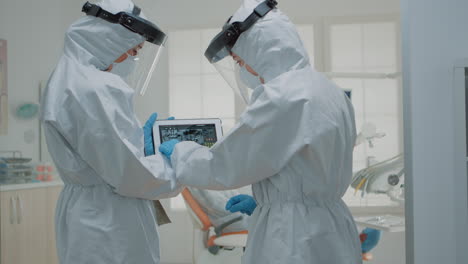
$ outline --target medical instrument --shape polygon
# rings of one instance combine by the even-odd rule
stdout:
[[[361,190],[361,197],[365,197],[365,195],[370,193],[387,195],[392,201],[396,202],[399,206],[403,206],[405,201],[404,196],[404,159],[403,153],[392,158],[382,162],[377,163],[354,174],[351,185],[351,187],[355,188],[355,193]],[[405,218],[401,215],[378,215],[380,216],[359,217],[355,218],[356,224],[363,226],[377,229],[388,232],[401,232],[405,230]]]
[[[361,170],[354,174],[351,185],[356,191],[361,191],[361,196],[364,197],[368,193],[379,193],[386,194],[395,188],[400,188],[404,174],[404,162],[403,155],[401,154],[382,162],[380,162],[362,170]]]
[[[34,176],[33,173],[33,167],[29,162],[33,159],[27,158],[23,158],[21,151],[1,151],[0,153],[9,153],[13,156],[1,157],[0,160],[0,184],[14,184],[27,183],[33,181]]]
[[[373,144],[374,139],[378,139],[382,138],[386,136],[386,134],[382,132],[377,132],[377,128],[375,124],[373,123],[364,123],[361,129],[361,131],[357,136],[355,146],[357,146],[365,142],[366,140],[368,143],[370,148],[374,148],[374,142]]]
[[[371,164],[367,167],[355,173],[352,179],[351,185],[355,190],[355,194],[360,190],[362,199],[370,193],[387,195],[391,200],[395,202],[400,206],[404,206],[404,155],[400,154],[396,156],[381,162]],[[359,217],[355,218],[356,223],[362,226],[373,228],[389,232],[401,232],[405,230],[405,220],[404,216],[396,215],[381,215],[377,216]],[[362,131],[358,136],[356,143],[358,145],[368,140],[370,148],[374,147],[372,140],[386,135],[383,133],[378,133],[374,124],[364,124]]]
[[[403,215],[389,214],[384,214],[382,215],[372,216],[356,217],[355,220],[357,224],[365,227],[372,228],[392,233],[405,231],[405,218]]]

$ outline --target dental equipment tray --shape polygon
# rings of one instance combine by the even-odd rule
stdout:
[[[372,228],[380,230],[387,232],[401,232],[405,231],[405,219],[403,216],[386,214],[388,215],[380,215],[360,217],[356,217],[355,220],[356,224],[366,227]]]
[[[180,119],[176,120],[157,120],[153,128],[153,139],[155,147],[159,146],[162,143],[174,139],[181,141],[193,141],[201,145],[208,147],[212,147],[222,136],[222,127],[220,119]]]

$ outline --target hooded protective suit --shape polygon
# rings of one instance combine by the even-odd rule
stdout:
[[[64,264],[129,263],[159,263],[159,245],[155,214],[152,200],[173,196],[180,191],[175,179],[173,171],[161,155],[145,157],[142,128],[134,113],[133,104],[134,91],[116,74],[104,71],[112,62],[129,49],[144,41],[142,37],[117,24],[112,24],[96,17],[84,16],[71,25],[66,33],[64,51],[49,81],[43,97],[41,118],[43,123],[49,151],[65,184],[57,205],[56,214],[56,233],[59,261]],[[121,11],[132,12],[134,4],[127,0],[106,0],[99,3],[101,7],[114,14]]]
[[[255,88],[248,106],[234,129],[222,140],[210,149],[191,142],[182,142],[176,145],[171,160],[179,182],[183,184],[200,188],[227,189],[253,184],[253,193],[258,205],[251,218],[248,241],[243,263],[252,264],[292,263],[297,264],[326,264],[361,263],[360,244],[357,230],[352,216],[341,198],[349,186],[352,175],[353,148],[356,136],[353,107],[343,91],[315,70],[311,65],[302,43],[294,26],[285,15],[278,10],[273,10],[240,36],[232,50],[266,80],[264,84]],[[233,17],[231,22],[244,20],[260,2],[247,0]]]

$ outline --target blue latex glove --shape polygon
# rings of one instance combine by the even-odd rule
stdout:
[[[153,138],[153,128],[154,124],[157,119],[158,115],[157,113],[153,113],[146,122],[143,128],[144,134],[144,148],[145,156],[148,156],[155,155],[154,145]],[[166,120],[173,120],[176,118],[172,117],[170,117]]]
[[[153,136],[153,127],[158,115],[157,113],[153,113],[146,122],[143,128],[144,136],[144,146],[145,156],[155,155],[154,147]]]
[[[163,143],[159,146],[159,151],[165,156],[169,159],[170,159],[176,144],[180,142],[180,141],[176,139],[171,139],[173,140],[167,141]]]
[[[257,205],[253,197],[249,195],[241,194],[240,194],[229,199],[229,200],[226,205],[226,210],[230,211],[231,213],[240,212],[244,214],[251,215],[255,209]]]
[[[381,235],[381,231],[379,230],[374,229],[370,228],[367,228],[363,230],[362,233],[365,237],[365,239],[362,243],[361,245],[362,253],[367,253],[371,251],[372,249],[376,247],[380,239]]]

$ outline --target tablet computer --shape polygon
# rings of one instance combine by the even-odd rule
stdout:
[[[157,120],[153,128],[153,137],[155,148],[159,146],[162,143],[174,139],[181,141],[193,141],[203,146],[210,147],[214,145],[222,136],[221,119],[178,119],[176,120]]]

